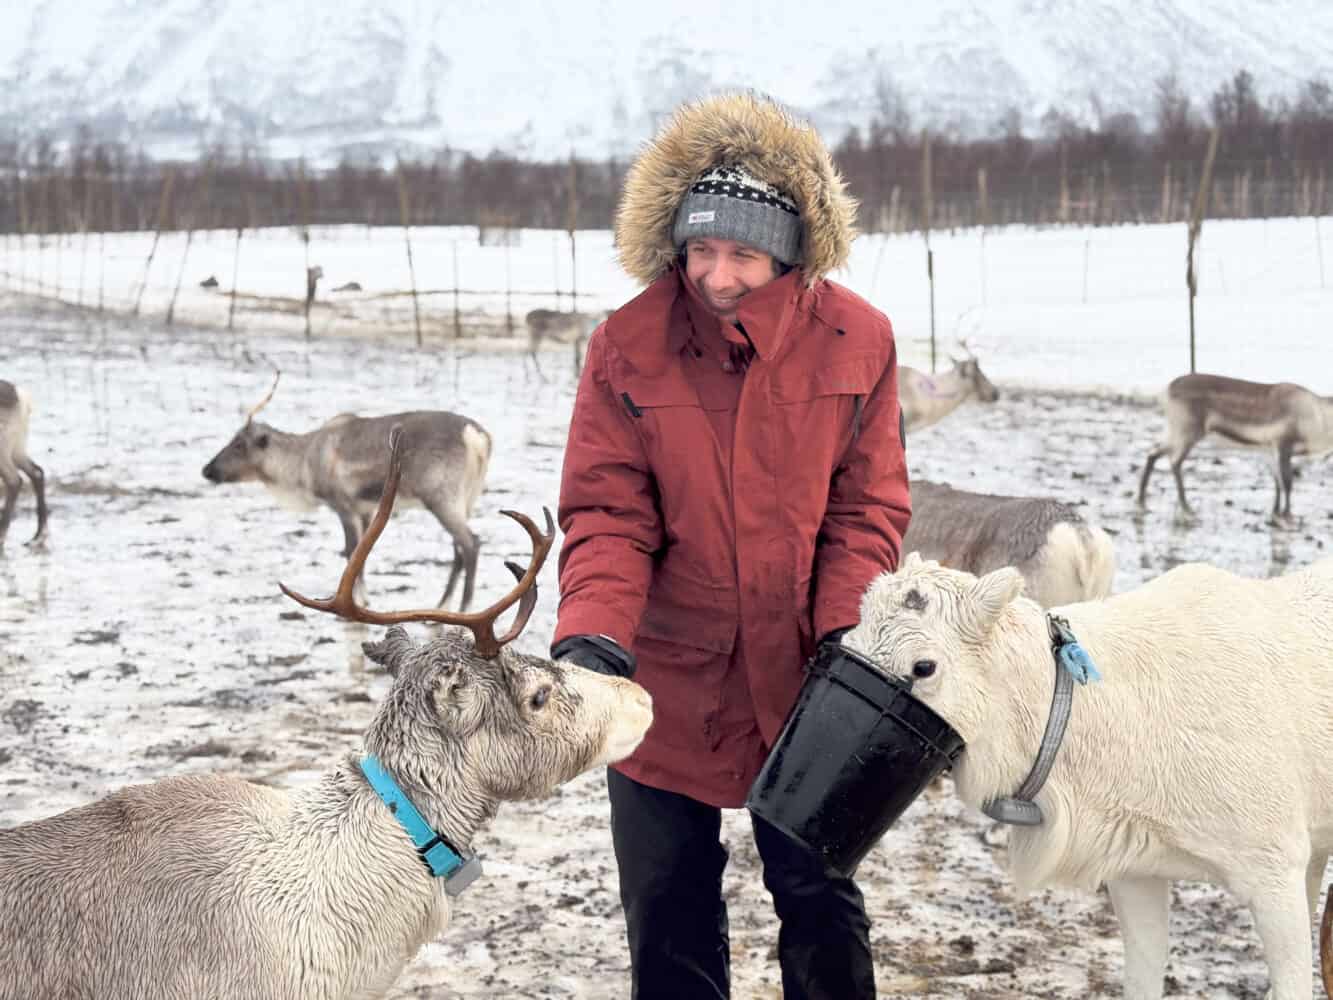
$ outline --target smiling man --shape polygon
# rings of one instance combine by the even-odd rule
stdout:
[[[595,670],[634,677],[654,695],[655,722],[637,752],[607,773],[612,829],[626,919],[635,1000],[723,998],[729,994],[729,943],[721,882],[727,854],[720,842],[721,809],[740,807],[801,688],[802,666],[819,642],[834,641],[858,619],[859,597],[873,578],[896,566],[910,512],[891,326],[885,316],[825,276],[847,260],[856,208],[817,133],[770,100],[746,94],[719,97],[681,108],[630,169],[617,217],[616,238],[622,265],[648,287],[592,334],[571,421],[561,489],[560,608],[552,654]],[[781,926],[778,949],[785,1000],[873,1000],[875,989],[866,915],[858,888],[757,816],[753,834]]]

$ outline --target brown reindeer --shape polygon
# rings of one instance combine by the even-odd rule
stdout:
[[[1147,485],[1157,459],[1168,454],[1180,505],[1187,514],[1194,514],[1186,498],[1181,468],[1187,456],[1198,442],[1211,434],[1233,446],[1267,450],[1275,486],[1273,517],[1291,517],[1292,457],[1313,456],[1333,450],[1333,397],[1323,397],[1299,385],[1288,383],[1269,384],[1194,372],[1174,379],[1168,386],[1163,400],[1167,424],[1165,439],[1147,455],[1140,482],[1137,504],[1144,507]]]
[[[524,322],[529,335],[529,356],[539,378],[547,381],[538,361],[538,352],[542,342],[548,340],[558,343],[572,344],[573,356],[573,372],[576,379],[581,370],[584,347],[592,332],[610,315],[609,311],[589,313],[563,312],[546,309],[534,309],[527,313]]]
[[[277,386],[277,377],[267,397],[248,413],[245,423],[228,444],[203,467],[202,475],[214,484],[259,480],[284,503],[306,511],[324,504],[336,513],[344,531],[344,556],[349,558],[364,532],[388,472],[387,433],[392,426],[401,424],[407,445],[400,506],[425,506],[453,539],[454,557],[440,606],[448,602],[461,575],[463,582],[461,609],[471,604],[480,542],[467,523],[485,483],[493,443],[488,432],[472,419],[447,411],[414,411],[375,417],[340,414],[308,433],[286,433],[253,418],[271,399]]]

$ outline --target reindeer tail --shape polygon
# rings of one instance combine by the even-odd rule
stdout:
[[[492,439],[489,433],[476,424],[470,423],[465,427],[463,435],[465,458],[464,516],[469,516],[484,489],[492,448]]]
[[[1099,599],[1110,595],[1116,569],[1116,559],[1114,547],[1110,537],[1105,531],[1095,525],[1086,524],[1081,533],[1083,542],[1077,563],[1077,573],[1084,600]]]

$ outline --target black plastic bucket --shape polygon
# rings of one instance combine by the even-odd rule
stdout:
[[[945,720],[910,693],[911,681],[885,675],[857,653],[841,647],[825,647],[809,662],[807,677],[793,709],[750,790],[745,804],[749,810],[822,857],[833,868],[847,875],[936,775],[953,763],[964,748],[963,740]]]

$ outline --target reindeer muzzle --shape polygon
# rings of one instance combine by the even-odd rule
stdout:
[[[865,855],[935,777],[955,762],[964,749],[964,741],[951,725],[911,693],[911,679],[890,677],[852,649],[824,646],[807,665],[807,677],[796,702],[747,797],[746,808],[816,854],[835,870],[849,876]]]

